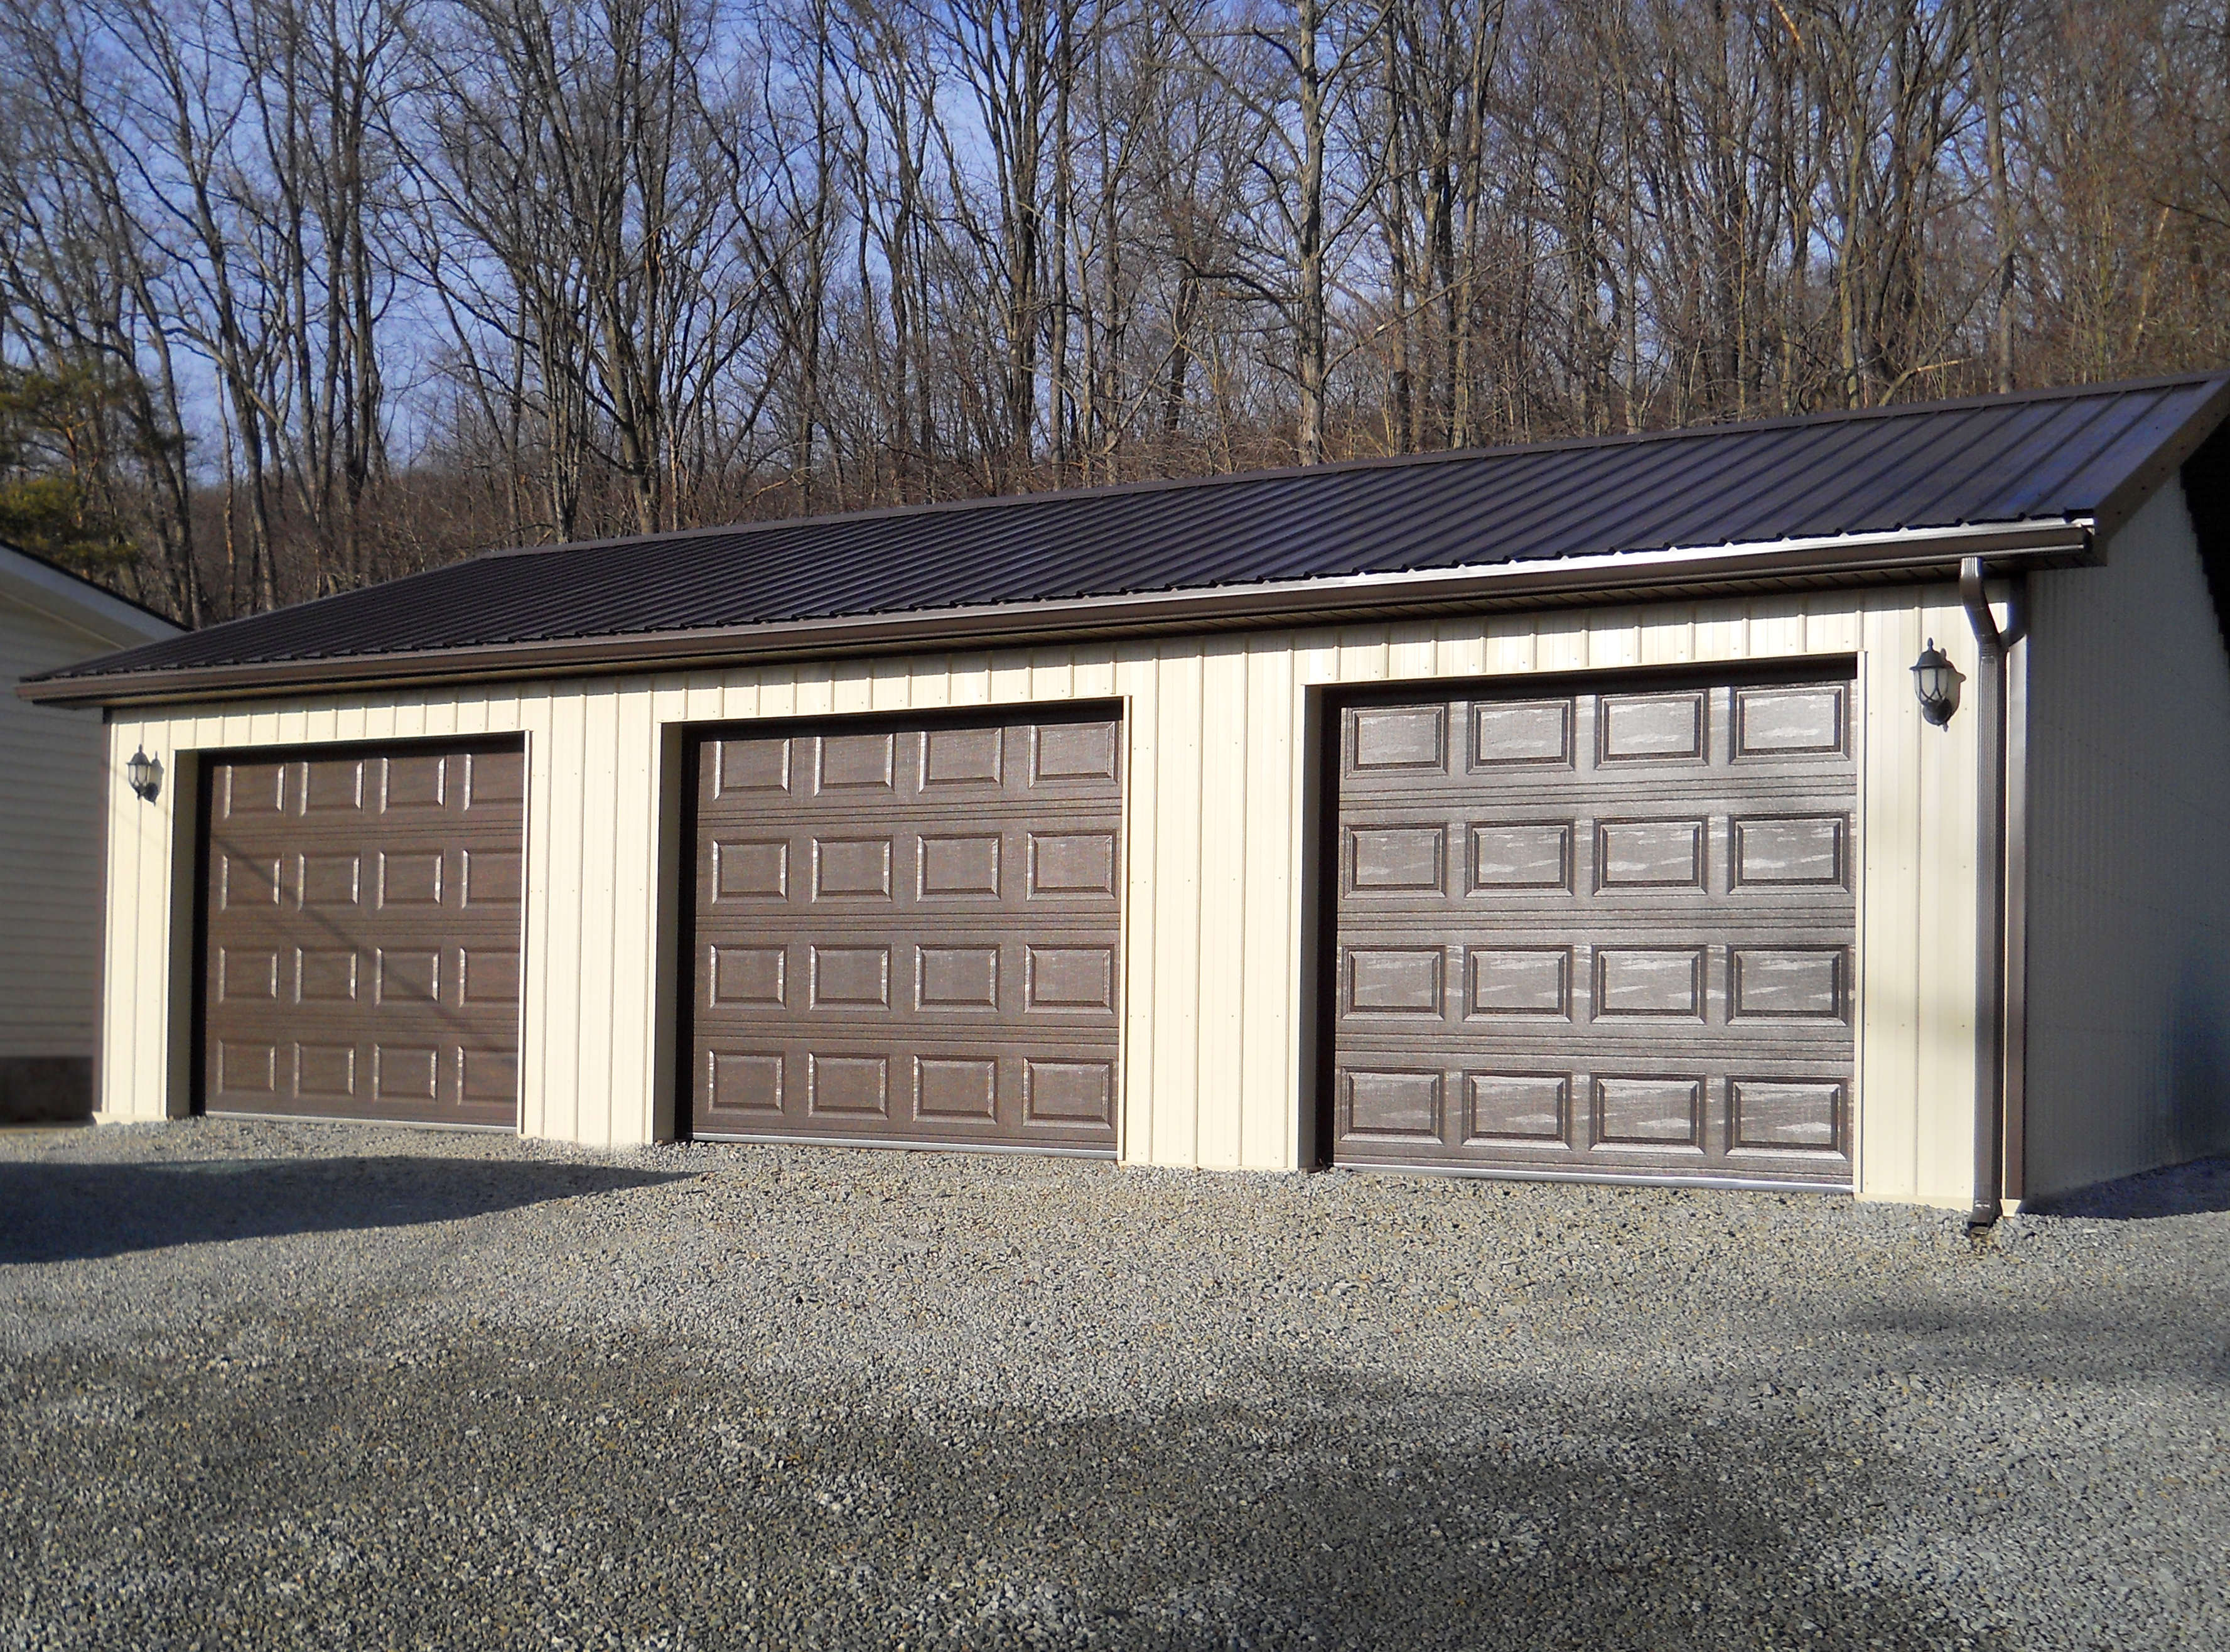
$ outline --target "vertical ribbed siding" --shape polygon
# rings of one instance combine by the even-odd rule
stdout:
[[[95,828],[105,788],[100,774],[104,747],[100,712],[35,706],[6,692],[21,677],[75,662],[114,643],[0,597],[0,1058],[90,1060],[94,1050],[100,939],[94,909],[100,874]]]
[[[2230,838],[2230,668],[2180,487],[2171,482],[2111,540],[2104,566],[2036,577],[2030,660],[2027,1197],[2033,1198],[2230,1147],[2230,887],[2222,862]]]
[[[651,1139],[673,1080],[663,1028],[676,971],[660,970],[657,884],[662,811],[678,804],[658,784],[664,730],[686,722],[1091,699],[1122,701],[1127,735],[1122,1152],[1132,1161],[1224,1168],[1292,1169],[1304,1158],[1300,1060],[1312,1006],[1299,1002],[1307,879],[1300,809],[1307,778],[1310,692],[1357,682],[1848,655],[1860,658],[1859,1178],[1866,1196],[1964,1204],[1971,1124],[1975,746],[1970,717],[1938,732],[1920,723],[1905,671],[1930,633],[1972,672],[1972,646],[1953,592],[1935,590],[1796,597],[882,661],[493,687],[469,694],[338,698],[117,722],[111,746],[174,754],[228,745],[523,731],[530,765],[521,1083],[527,1132],[603,1145]],[[172,811],[140,806],[125,791],[115,802],[106,1117],[162,1116],[168,1052],[184,1030],[164,997],[170,925],[190,920],[190,880],[171,877]]]

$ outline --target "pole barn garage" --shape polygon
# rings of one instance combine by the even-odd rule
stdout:
[[[1835,1191],[1975,1211],[2230,1147],[2230,898],[2214,858],[2230,835],[2230,669],[2214,597],[2230,567],[2230,377],[2211,376],[1485,452],[1421,456],[505,552],[48,673],[20,690],[39,702],[106,707],[109,775],[100,1119],[216,1113],[492,1127],[597,1145],[695,1137],[1098,1155],[1144,1164],[1296,1171],[1318,1166]]]

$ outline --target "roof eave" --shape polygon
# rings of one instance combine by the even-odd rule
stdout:
[[[0,541],[0,593],[37,609],[115,649],[179,636],[184,628],[141,604],[6,541]]]
[[[2090,517],[2096,534],[2102,542],[2117,532],[2168,479],[2176,474],[2230,416],[2230,377],[2225,377],[2167,440],[2162,442],[2101,500]]]
[[[1303,623],[1395,612],[1405,616],[1729,591],[1757,584],[1828,584],[1863,578],[1955,578],[1962,558],[1982,555],[2009,567],[2066,565],[2094,559],[2097,542],[2091,519],[1980,525],[1568,558],[1042,602],[994,604],[751,625],[221,667],[32,679],[17,687],[19,695],[44,704],[118,706],[209,700],[375,687],[394,688],[541,677],[623,674],[937,649],[970,649]]]

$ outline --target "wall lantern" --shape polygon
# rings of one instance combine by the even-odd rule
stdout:
[[[1962,674],[1945,655],[1937,649],[1931,636],[1919,658],[1912,667],[1915,690],[1924,720],[1932,726],[1945,726],[1959,707]]]
[[[163,767],[158,759],[150,758],[142,749],[136,752],[126,765],[128,780],[132,790],[141,800],[152,803],[159,793],[163,778]]]

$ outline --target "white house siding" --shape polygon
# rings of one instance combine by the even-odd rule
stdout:
[[[1839,593],[845,662],[262,701],[116,714],[111,750],[127,755],[140,740],[169,764],[197,749],[523,731],[530,779],[522,1078],[525,1132],[592,1144],[641,1143],[670,1127],[672,976],[660,958],[660,810],[677,807],[662,753],[679,726],[725,720],[1099,699],[1123,701],[1128,733],[1123,1156],[1155,1165],[1286,1170],[1300,1165],[1303,1052],[1315,1006],[1302,1003],[1305,738],[1313,688],[1387,681],[1850,655],[1859,657],[1862,779],[1859,1177],[1865,1196],[1963,1205],[1969,1200],[1972,1120],[1975,750],[1971,718],[1928,730],[1915,708],[1906,670],[1930,633],[1971,671],[1973,649],[1954,592]],[[111,969],[103,1117],[152,1118],[185,1107],[184,992],[164,975],[191,914],[190,858],[173,827],[192,818],[185,787],[145,806],[119,786],[112,792]]]
[[[139,638],[88,631],[0,594],[0,1115],[48,1112],[68,1102],[61,1089],[74,1083],[81,1115],[98,1023],[100,849],[93,831],[100,810],[101,713],[35,706],[11,693],[16,679],[73,663]]]
[[[2025,1197],[2032,1198],[2230,1148],[2230,665],[2180,487],[2169,483],[2111,541],[2104,567],[2040,575],[2033,581],[2029,715],[2028,1069]]]

